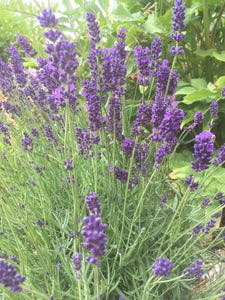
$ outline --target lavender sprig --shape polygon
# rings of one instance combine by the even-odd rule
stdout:
[[[14,266],[15,265],[10,264],[3,260],[0,260],[0,284],[3,284],[5,288],[10,288],[11,291],[16,292],[20,292],[22,291],[22,287],[20,285],[24,282],[25,278],[26,277],[19,274],[18,274]]]

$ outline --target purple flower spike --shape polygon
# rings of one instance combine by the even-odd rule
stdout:
[[[44,9],[41,11],[41,15],[39,16],[37,16],[37,18],[39,21],[41,27],[55,27],[57,25],[58,21],[58,18],[57,20],[55,16],[52,12],[52,9],[51,8],[48,10]]]
[[[95,49],[95,44],[99,42],[100,42],[100,31],[99,26],[97,21],[96,23],[96,18],[94,14],[92,12],[88,12],[86,18],[87,23],[88,21],[88,27],[90,36],[91,36],[89,44],[90,46],[90,50]]]
[[[214,134],[209,131],[204,131],[195,137],[195,141],[196,143],[194,147],[194,152],[193,157],[197,160],[194,162],[192,162],[192,167],[194,171],[199,172],[201,171],[209,168],[210,163],[213,153],[214,149],[214,138],[215,138]]]
[[[25,278],[26,277],[19,274],[18,275],[14,265],[8,263],[3,260],[0,260],[0,284],[3,284],[5,288],[9,287],[11,291],[16,292],[20,292],[22,291],[22,287],[20,285],[24,282]]]
[[[12,43],[9,48],[8,46],[8,50],[11,56],[11,60],[12,70],[15,75],[15,77],[19,87],[22,88],[25,86],[27,81],[26,74],[24,71],[24,68],[21,60],[21,56],[19,51],[17,50],[16,49]]]
[[[184,39],[185,35],[182,33],[181,32],[184,28],[185,27],[184,23],[185,17],[185,11],[186,7],[182,5],[183,0],[175,0],[175,6],[173,9],[173,15],[172,19],[173,23],[171,28],[175,31],[175,32],[171,34],[171,36],[175,42],[179,42]],[[179,55],[183,54],[183,50],[182,46],[179,46],[176,44],[176,46],[172,46],[170,52],[173,55]]]
[[[31,137],[25,132],[22,134],[24,135],[24,139],[21,139],[22,144],[24,152],[25,151],[32,151],[33,149],[33,141]]]
[[[162,49],[162,45],[161,40],[157,37],[155,37],[153,41],[152,40],[150,55],[151,75],[152,76],[154,77],[157,76],[158,70],[160,66],[161,54]]]
[[[134,50],[134,56],[136,56],[136,63],[140,74],[138,79],[139,81],[139,85],[145,86],[149,85],[150,81],[150,74],[151,72],[149,64],[150,62],[150,58],[148,55],[148,54],[150,51],[148,47],[147,46],[144,50],[142,47],[143,46],[136,46]]]
[[[79,271],[81,268],[81,264],[82,254],[77,252],[72,256],[73,268],[77,271]]]
[[[210,106],[210,117],[212,118],[216,118],[217,117],[218,109],[218,103],[216,102],[212,102]]]
[[[144,130],[139,128],[140,127],[147,127],[147,126],[149,122],[150,109],[148,105],[143,103],[138,107],[138,109],[136,119],[133,124],[133,133],[136,137],[144,132]]]
[[[176,32],[172,34],[171,35],[174,40],[174,41],[178,42],[184,39],[184,35],[179,32],[184,29],[185,25],[184,26],[185,14],[185,6],[182,6],[182,0],[175,0],[175,6],[173,9],[173,15],[172,19],[173,23],[171,28]]]
[[[86,197],[86,201],[87,207],[90,213],[95,214],[100,214],[101,210],[101,206],[99,202],[98,197],[96,193],[91,193]]]
[[[100,264],[99,259],[100,258],[106,253],[106,247],[107,239],[106,234],[102,232],[107,226],[106,224],[101,224],[101,216],[92,214],[88,218],[84,218],[84,228],[82,232],[83,237],[84,241],[83,245],[85,249],[87,249],[91,254],[91,256],[87,257],[86,256],[86,260],[93,264],[97,266]]]
[[[128,177],[128,171],[121,169],[117,167],[115,167],[114,170],[114,177],[119,180],[122,182],[120,183],[125,183],[127,181]],[[111,172],[112,174],[113,170],[113,166],[110,166],[109,172]]]
[[[197,124],[202,124],[204,118],[204,114],[201,112],[199,111],[195,113],[194,118],[194,123]]]
[[[204,270],[202,268],[203,261],[197,260],[192,264],[185,270],[183,272],[187,278],[188,277],[189,277],[193,275],[194,276],[197,278],[201,278],[204,273]]]
[[[171,273],[173,266],[169,259],[161,258],[161,257],[157,259],[156,263],[152,266],[153,276],[153,277],[162,276],[166,276],[166,277]]]

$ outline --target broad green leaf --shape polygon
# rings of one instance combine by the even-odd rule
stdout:
[[[152,14],[148,16],[148,20],[145,22],[143,26],[146,31],[151,34],[161,33],[162,34],[169,35],[169,34],[165,29],[161,23],[159,21],[154,14]]]
[[[109,0],[98,0],[100,6],[102,10],[106,13],[108,13],[109,4]]]
[[[211,56],[212,58],[214,55],[215,49],[209,49],[205,50],[199,49],[194,52],[195,54],[200,56],[203,57]]]
[[[176,170],[181,169],[190,165],[190,161],[193,159],[192,154],[189,150],[184,150],[180,153],[174,153],[171,159],[172,167],[173,170],[178,169]]]
[[[171,30],[171,18],[173,14],[172,11],[172,9],[169,9],[163,16],[159,16],[158,19],[161,24],[165,26]]]
[[[183,179],[187,178],[190,173],[192,169],[191,170],[191,166],[184,166],[186,167],[178,168],[173,170],[171,174],[170,172],[170,178],[172,179],[176,179],[180,178]]]
[[[204,99],[207,97],[212,96],[214,96],[216,92],[213,92],[205,88],[206,89],[202,89],[194,92],[184,97],[184,101],[182,101],[186,104],[190,104],[190,103]]]
[[[67,13],[70,14],[72,13],[74,9],[72,5],[70,0],[63,0],[63,5],[65,6],[66,10]]]
[[[223,88],[223,87],[225,84],[225,76],[221,76],[216,82],[215,85],[216,87]]]
[[[214,52],[214,55],[213,55],[216,59],[220,61],[224,61],[225,63],[225,52],[223,51],[220,55],[218,52]]]
[[[185,87],[178,90],[175,94],[176,95],[186,95],[190,94],[195,91],[197,90],[193,87],[188,86],[190,87]]]
[[[196,17],[196,10],[198,10],[202,5],[199,1],[198,3],[194,3],[190,8],[186,8],[185,13],[185,20],[184,22],[185,26],[186,26],[193,21],[199,18],[198,17],[197,15]]]
[[[122,5],[119,5],[116,9],[112,11],[112,17],[116,20],[118,20],[122,22],[130,22],[139,21],[141,17],[142,17],[141,12],[136,13],[132,14]]]
[[[139,85],[139,89],[141,94],[143,94],[147,91],[148,87],[149,86],[143,86]]]
[[[205,79],[199,78],[193,78],[195,79],[191,79],[191,83],[192,87],[193,87],[197,90],[202,89],[207,87],[207,83]]]

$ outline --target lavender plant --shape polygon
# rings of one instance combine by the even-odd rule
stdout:
[[[223,164],[225,160],[224,145],[216,152],[211,122],[206,130],[196,133],[192,159],[186,164],[190,171],[188,178],[171,178],[171,166],[184,143],[188,132],[193,132],[205,117],[200,112],[196,115],[194,123],[182,132],[180,126],[185,114],[174,99],[179,76],[175,69],[177,57],[183,53],[179,43],[183,38],[185,11],[182,0],[176,0],[172,26],[175,45],[171,48],[172,64],[161,56],[161,41],[157,36],[148,48],[136,47],[133,53],[126,45],[126,29],[122,27],[118,32],[114,45],[105,49],[96,15],[89,11],[86,20],[90,37],[89,41],[90,51],[87,58],[90,74],[83,78],[75,44],[66,40],[57,27],[58,21],[51,9],[42,11],[38,19],[45,31],[47,57],[37,57],[38,69],[25,69],[18,49],[12,44],[8,49],[12,59],[6,64],[0,59],[1,117],[0,127],[1,139],[1,167],[0,171],[1,209],[0,236],[1,246],[0,295],[12,299],[183,299],[187,293],[190,300],[197,297],[189,286],[197,285],[203,277],[218,261],[218,257],[212,250],[224,241],[223,229],[218,229],[220,215],[225,203],[223,197],[224,185],[219,190],[210,185],[210,180],[217,171],[224,175]],[[139,73],[138,84],[148,88],[141,98],[135,119],[130,118],[129,109],[126,105],[126,63],[128,55],[134,55]],[[216,299],[225,287],[219,274],[217,280],[209,282],[201,292],[205,299]],[[18,35],[18,41],[24,51],[33,56],[37,54],[23,36]],[[215,118],[217,105],[213,103],[210,107],[211,119]]]

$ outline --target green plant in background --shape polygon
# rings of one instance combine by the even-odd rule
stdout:
[[[144,16],[137,11],[142,2],[129,6],[132,1],[121,2],[112,13],[114,20],[110,25],[107,21],[108,2],[100,1],[101,11],[96,3],[77,1],[77,14],[72,2],[64,1],[67,11],[58,19],[50,9],[44,9],[38,17],[41,27],[47,28],[43,35],[47,40],[44,57],[38,57],[34,69],[25,69],[19,52],[13,44],[8,48],[10,56],[10,65],[0,60],[1,112],[0,130],[2,137],[0,148],[1,153],[0,184],[1,199],[0,234],[1,247],[0,274],[0,293],[3,299],[131,299],[214,299],[225,296],[222,267],[216,279],[211,281],[200,290],[194,289],[204,275],[209,275],[211,269],[218,264],[218,255],[215,249],[224,245],[224,231],[219,226],[221,213],[225,204],[223,183],[225,154],[224,144],[215,152],[215,137],[213,124],[217,118],[217,104],[225,98],[225,87],[221,85],[213,94],[213,104],[208,103],[209,117],[203,129],[202,123],[206,118],[199,109],[194,116],[194,122],[184,120],[184,112],[175,100],[178,78],[176,63],[182,61],[182,54],[186,47],[183,41],[184,8],[181,0],[175,0],[172,30],[170,19],[172,15],[171,9],[164,22],[173,35],[169,37],[161,32],[155,37],[151,36],[151,47],[137,45],[131,40],[133,29],[141,32],[148,28],[152,33],[168,14],[156,18],[158,9],[150,10]],[[25,39],[19,39],[19,43],[27,58],[34,50]],[[124,27],[118,26],[120,14],[127,15]],[[159,37],[171,39],[165,51]],[[74,24],[81,24],[76,32],[68,30]],[[201,79],[190,82],[197,89]],[[137,75],[134,83],[130,76],[134,70]],[[114,27],[112,36],[108,36],[110,26]],[[74,33],[77,46],[71,42]],[[165,8],[162,4],[160,8],[161,14]],[[96,12],[86,13],[86,8]],[[191,135],[193,147],[188,142]],[[83,27],[87,21],[88,29]],[[180,101],[191,101],[187,98]]]

